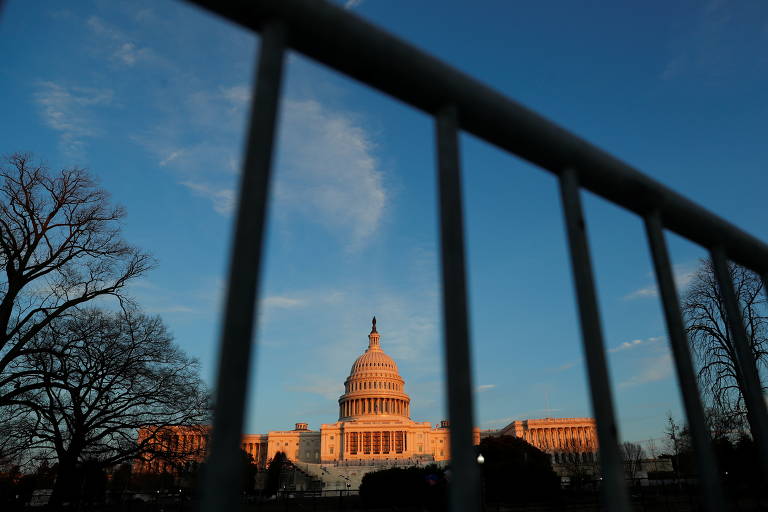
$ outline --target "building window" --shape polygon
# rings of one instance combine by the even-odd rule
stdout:
[[[330,447],[329,453],[332,454],[334,453],[334,448],[335,447],[331,446]]]

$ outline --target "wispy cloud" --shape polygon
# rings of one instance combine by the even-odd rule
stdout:
[[[476,392],[483,392],[488,391],[496,387],[496,384],[485,384],[481,385],[476,386]]]
[[[230,188],[221,188],[211,185],[203,183],[198,183],[190,181],[181,182],[182,185],[191,190],[197,195],[208,199],[212,204],[215,211],[221,214],[229,214],[234,210],[235,202],[235,191]]]
[[[87,139],[99,135],[101,131],[93,112],[95,108],[110,105],[113,100],[113,91],[109,89],[102,89],[72,86],[68,86],[49,81],[38,82],[34,98],[40,109],[40,113],[47,126],[59,133],[59,141],[62,152],[71,157],[81,157],[86,144]]]
[[[132,40],[122,31],[109,24],[97,16],[91,16],[86,22],[86,26],[101,39],[100,51],[107,51],[109,58],[112,62],[129,67],[131,67],[141,61],[148,61],[158,58],[150,48],[143,46]]]
[[[348,249],[357,249],[365,244],[381,223],[387,198],[383,175],[374,152],[375,145],[370,134],[353,115],[326,107],[314,100],[286,100],[283,104],[281,128],[282,151],[279,157],[279,172],[275,190],[279,208],[289,216],[300,214],[305,218],[320,223],[342,238]]]
[[[265,298],[261,300],[263,307],[272,307],[286,309],[302,306],[306,304],[306,300],[298,298],[293,297],[281,296],[270,296]]]
[[[666,352],[655,357],[649,358],[644,361],[640,370],[638,373],[620,382],[618,387],[631,387],[667,379],[672,373],[672,358],[670,352]]]
[[[557,373],[561,372],[566,371],[574,367],[582,361],[580,357],[579,359],[575,359],[564,363],[556,367],[552,368],[548,368],[547,372],[548,371],[553,373]]]
[[[635,339],[630,341],[626,341],[612,348],[608,349],[608,352],[611,353],[621,352],[638,348],[639,347],[658,342],[664,339],[663,335],[656,337],[652,337],[644,339]]]
[[[346,0],[344,7],[346,9],[352,9],[360,5],[360,3],[361,5],[363,0]]]
[[[674,265],[673,270],[673,275],[678,292],[684,291],[696,275],[697,267],[695,263],[682,264]],[[643,298],[658,297],[658,289],[656,284],[650,284],[634,291],[624,296],[624,300],[630,300]],[[653,274],[649,274],[649,277],[654,278]]]

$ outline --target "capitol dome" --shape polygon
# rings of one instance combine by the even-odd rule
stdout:
[[[369,335],[369,345],[365,352],[354,361],[350,374],[345,383],[345,392],[339,399],[340,413],[339,420],[352,420],[364,417],[375,416],[379,418],[382,416],[409,417],[409,409],[410,399],[404,390],[404,381],[399,374],[397,363],[380,348],[379,335],[376,328],[376,317],[372,322],[372,329]]]

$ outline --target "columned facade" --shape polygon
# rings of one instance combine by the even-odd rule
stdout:
[[[518,421],[514,421],[499,431],[496,435],[509,435],[522,438],[539,449],[552,455],[554,462],[593,462],[598,448],[596,425],[595,419],[590,418],[544,418]]]

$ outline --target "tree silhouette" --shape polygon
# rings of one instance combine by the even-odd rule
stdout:
[[[125,214],[121,208],[110,205],[108,194],[97,186],[86,171],[78,168],[66,169],[53,173],[41,164],[35,164],[29,155],[15,154],[7,158],[0,170],[0,406],[10,403],[14,398],[32,390],[44,388],[48,383],[27,378],[30,374],[15,372],[12,363],[20,358],[35,355],[41,348],[30,348],[30,342],[53,321],[100,297],[113,296],[125,302],[124,287],[129,281],[145,273],[152,265],[151,257],[122,241],[119,221]]]
[[[208,420],[208,398],[199,376],[198,363],[187,356],[175,345],[161,320],[129,309],[112,312],[89,309],[51,322],[32,339],[25,357],[15,362],[13,366],[27,378],[47,383],[44,389],[31,390],[16,399],[16,403],[27,407],[35,422],[30,445],[41,454],[49,453],[57,459],[57,479],[52,499],[54,503],[77,491],[76,470],[85,461],[105,467],[131,461],[138,456],[160,458],[165,461],[182,463],[194,454],[169,438],[170,427],[181,426],[187,431],[197,428],[203,429]],[[139,429],[143,435],[137,440]]]
[[[682,304],[688,337],[693,350],[698,368],[698,378],[710,409],[709,415],[717,420],[719,430],[738,430],[744,428],[746,414],[742,391],[743,385],[731,334],[727,325],[724,301],[718,285],[711,259],[702,260],[695,276],[685,292]],[[731,263],[727,266],[733,283],[747,335],[747,340],[752,356],[757,363],[759,374],[768,371],[768,318],[765,307],[766,301],[761,280],[753,272]],[[716,437],[724,433],[714,432]],[[768,388],[763,386],[765,392]]]

